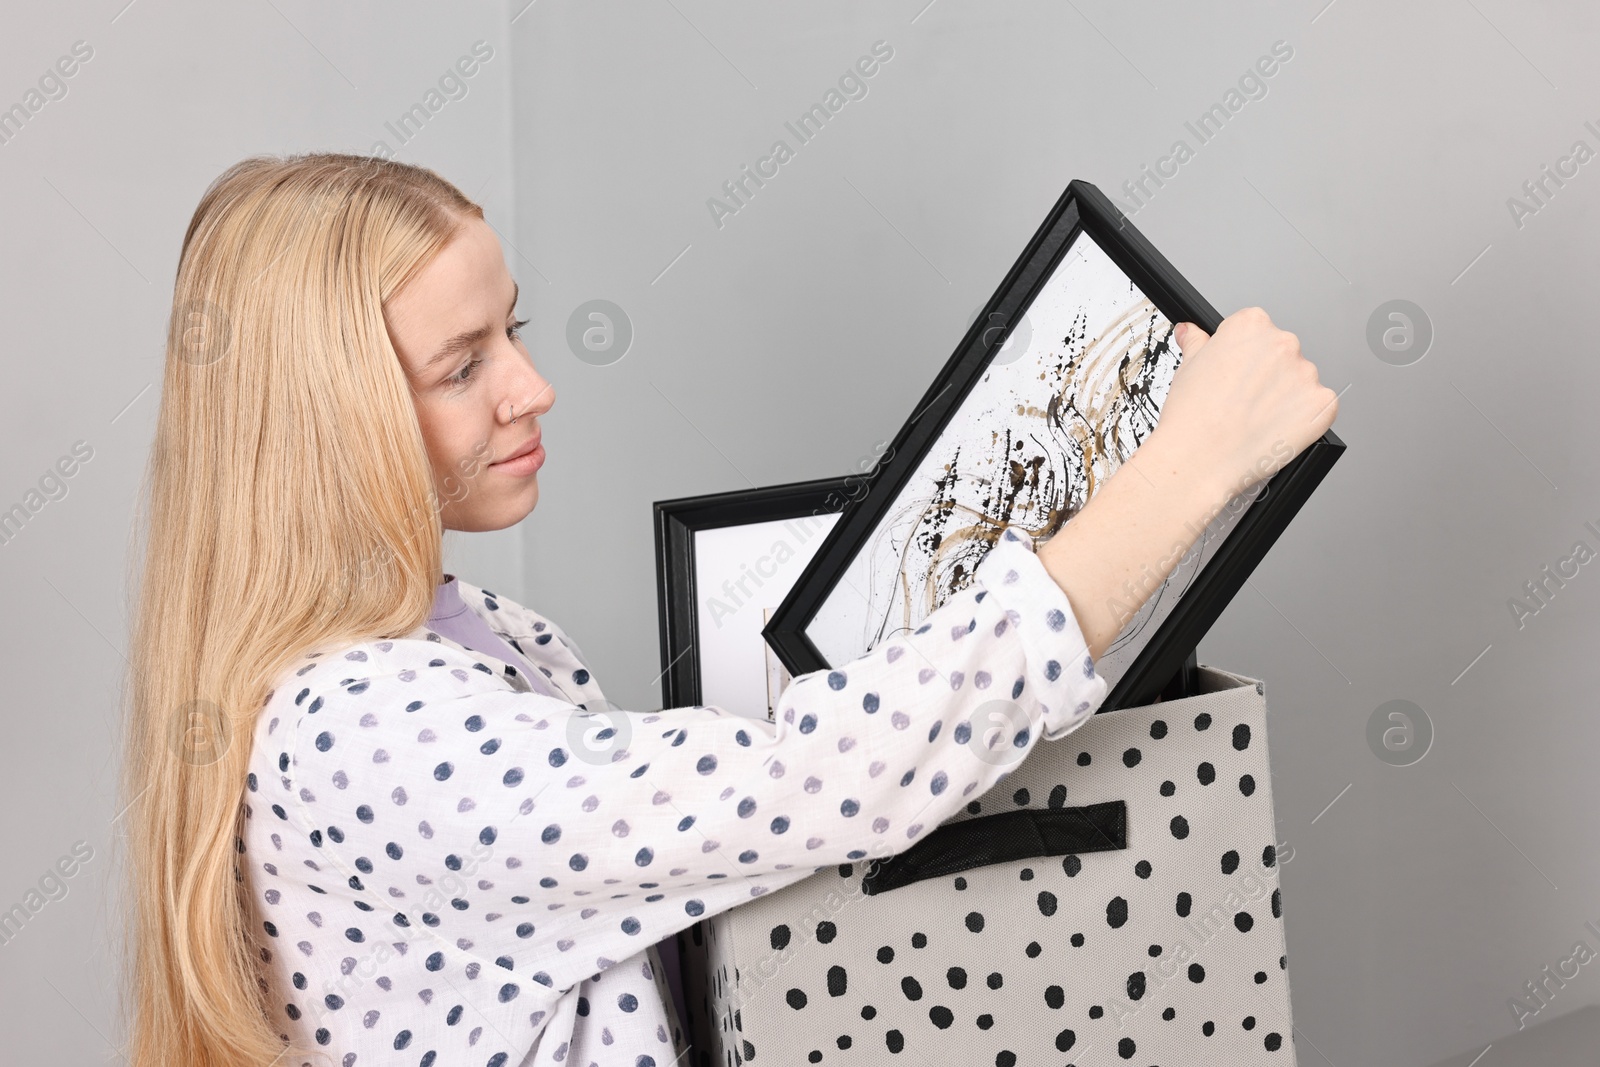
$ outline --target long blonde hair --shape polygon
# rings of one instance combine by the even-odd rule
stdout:
[[[406,633],[425,621],[441,574],[441,529],[434,483],[406,377],[387,331],[382,307],[480,208],[431,170],[356,154],[310,153],[246,158],[220,175],[204,193],[184,237],[169,323],[161,403],[132,559],[139,560],[138,532],[147,528],[128,676],[123,797],[128,825],[127,1005],[132,1067],[262,1067],[284,1058],[285,1045],[266,1015],[266,989],[244,895],[241,808],[254,720],[278,675],[308,650]]]

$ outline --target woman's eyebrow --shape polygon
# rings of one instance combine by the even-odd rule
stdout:
[[[462,332],[448,339],[434,355],[428,359],[421,369],[421,373],[425,374],[438,364],[457,355],[490,336],[497,327],[491,323],[469,331]],[[507,314],[511,314],[514,310],[520,294],[520,286],[514,279],[513,284],[513,294]]]

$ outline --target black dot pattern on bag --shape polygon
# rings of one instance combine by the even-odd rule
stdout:
[[[827,988],[830,995],[836,997],[846,995],[848,984],[848,974],[843,966],[835,965],[829,968],[827,976]]]
[[[1045,776],[1021,774],[1016,785],[961,805],[968,815],[1025,808],[1056,810],[1120,796],[1128,801],[1130,849],[1060,855],[1060,869],[1039,859],[976,866],[916,890],[970,893],[975,908],[956,909],[938,926],[921,932],[884,910],[887,924],[873,941],[871,913],[841,913],[830,921],[801,918],[796,938],[789,924],[767,924],[773,950],[831,946],[832,952],[809,979],[786,971],[787,1011],[804,1014],[820,1048],[798,1047],[812,1063],[830,1060],[829,1039],[841,1050],[881,1046],[912,1061],[937,1062],[952,1050],[935,1039],[956,1040],[966,1062],[1011,1067],[1038,1061],[1045,1047],[1021,1045],[1021,1033],[1062,1053],[1090,1047],[1117,1048],[1115,1062],[1174,1063],[1198,1036],[1223,1038],[1213,1048],[1231,1063],[1255,1065],[1254,1057],[1282,1053],[1289,1020],[1270,1009],[1286,956],[1272,973],[1267,953],[1281,950],[1280,929],[1263,926],[1282,917],[1275,844],[1245,837],[1220,811],[1243,812],[1267,799],[1239,763],[1262,758],[1249,725],[1222,711],[1196,714],[1189,734],[1186,717],[1149,720],[1108,749],[1109,760],[1093,761],[1088,753],[1070,753]],[[1086,991],[1072,965],[1125,958],[1112,987]],[[1042,999],[1045,1011],[1068,1012],[1041,1035],[1020,1014],[1037,1012]],[[876,1025],[869,1033],[823,1028],[859,1008],[861,1019]],[[1118,1003],[1153,1007],[1140,1022],[1124,1030]],[[1247,869],[1268,885],[1238,903]],[[840,865],[845,880],[859,879],[866,863]],[[905,905],[923,910],[934,897],[905,894]],[[863,969],[850,961],[872,955],[881,967]],[[1221,781],[1238,781],[1238,792],[1210,790]],[[991,1045],[973,1044],[974,1030],[990,1034]],[[870,998],[886,1009],[848,1003]],[[1095,770],[1068,778],[1069,766]],[[1091,921],[1103,906],[1107,926]],[[1249,1003],[1251,1015],[1228,1007]]]

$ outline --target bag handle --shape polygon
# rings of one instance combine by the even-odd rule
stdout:
[[[1029,858],[1126,849],[1126,801],[1117,800],[1080,807],[1048,809],[1021,809],[945,824],[902,853],[875,862],[862,881],[862,890],[869,895],[895,889],[926,879],[989,865]]]

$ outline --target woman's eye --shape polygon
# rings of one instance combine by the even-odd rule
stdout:
[[[458,385],[466,383],[470,379],[472,371],[484,361],[476,357],[463,366],[461,370],[447,380],[450,384]],[[506,332],[508,339],[514,341],[520,339],[519,330],[527,324],[528,320],[517,320],[507,327]]]

